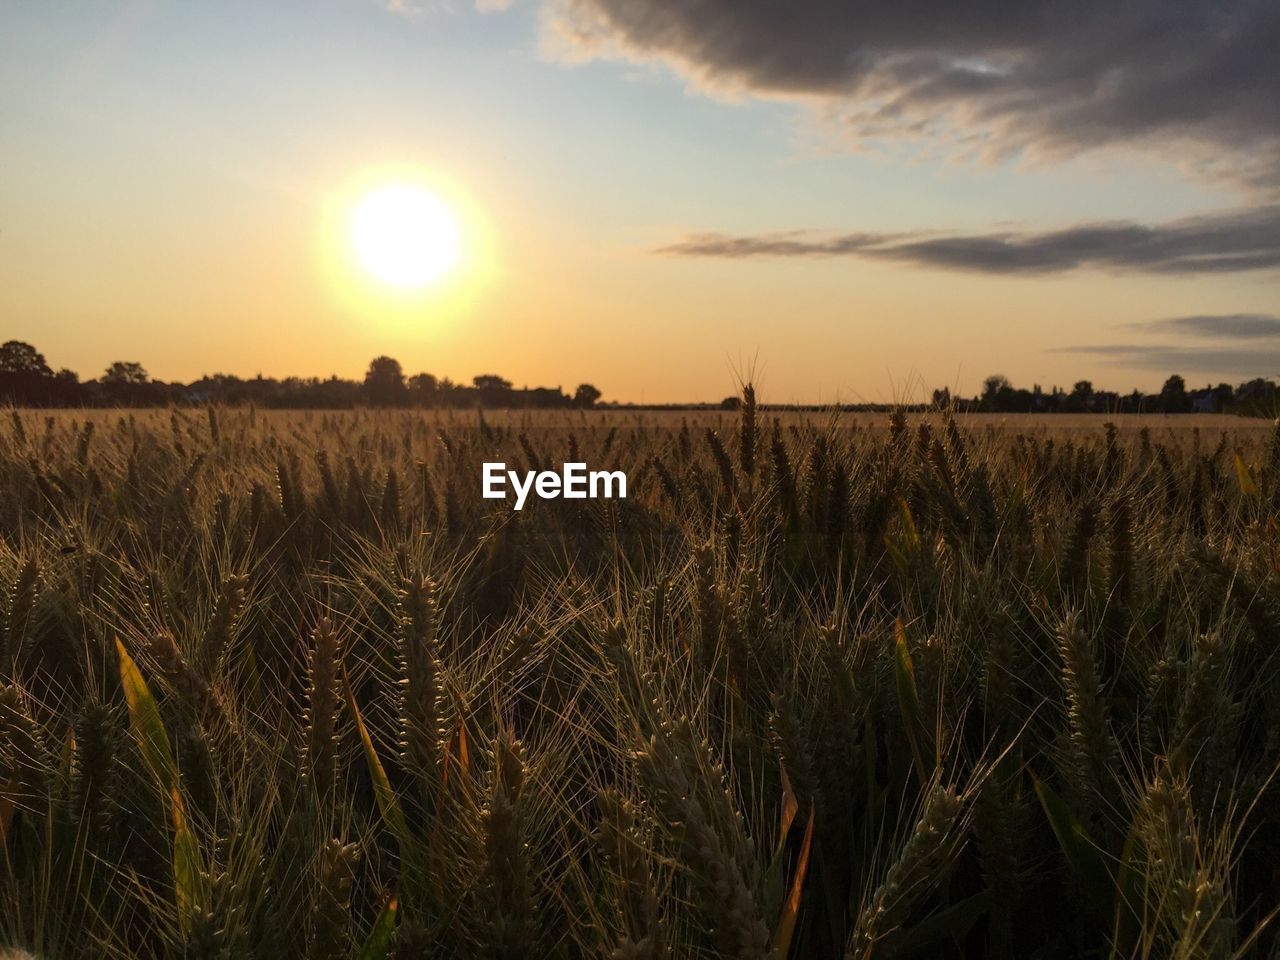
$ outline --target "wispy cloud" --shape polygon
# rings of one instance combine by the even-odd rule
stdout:
[[[1198,338],[1233,340],[1251,340],[1280,338],[1280,317],[1268,314],[1237,313],[1218,315],[1194,315],[1135,322],[1124,325],[1133,329]]]
[[[1105,365],[1165,372],[1180,371],[1189,375],[1218,375],[1248,378],[1280,376],[1280,349],[1263,349],[1224,347],[1197,347],[1133,344],[1095,344],[1059,347],[1049,352],[1065,353],[1092,356]]]
[[[1120,343],[1065,346],[1052,351],[1092,356],[1109,365],[1162,371],[1178,370],[1199,375],[1216,375],[1254,377],[1280,377],[1280,317],[1268,314],[1238,313],[1230,314],[1180,316],[1121,324],[1123,328],[1178,337],[1199,343]]]
[[[1212,172],[1273,189],[1280,187],[1280,114],[1274,99],[1280,84],[1280,5],[1271,0],[1139,0],[1135,2],[1031,0],[1015,3],[920,0],[904,3],[856,3],[845,0],[549,0],[548,32],[564,56],[616,57],[665,63],[704,90],[787,98],[818,106],[862,140],[921,135],[1003,155],[1022,149],[1063,156],[1114,145],[1173,146]]]
[[[412,19],[428,14],[456,12],[456,6],[452,0],[385,0],[385,9],[390,13]],[[505,11],[511,6],[513,0],[473,0],[474,9],[481,13],[493,13]]]
[[[1044,275],[1083,269],[1181,275],[1280,269],[1280,206],[1267,206],[1181,219],[1153,225],[1121,221],[1079,225],[1052,231],[930,234],[856,233],[824,235],[809,231],[751,235],[695,233],[654,251],[667,256],[733,258],[764,257],[851,257],[896,261],[922,267],[1007,275]]]

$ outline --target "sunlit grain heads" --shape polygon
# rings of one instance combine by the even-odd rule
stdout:
[[[1095,815],[1101,812],[1117,754],[1117,745],[1110,728],[1105,699],[1098,674],[1093,638],[1083,625],[1078,615],[1067,616],[1059,630],[1058,637],[1062,666],[1062,677],[1068,708],[1071,773],[1071,780],[1083,804]]]
[[[1185,675],[1183,694],[1170,740],[1170,764],[1173,769],[1184,774],[1195,766],[1196,798],[1203,803],[1221,790],[1214,772],[1223,772],[1230,762],[1231,738],[1227,735],[1233,728],[1234,705],[1227,687],[1228,647],[1219,633],[1198,635]]]
[[[36,597],[39,579],[39,565],[33,554],[24,563],[8,594],[4,622],[4,631],[0,638],[4,641],[0,650],[0,678],[10,675],[20,659]]]
[[[1004,743],[1015,733],[1019,720],[1014,690],[1019,676],[1019,653],[1013,618],[1002,605],[993,609],[983,624],[986,635],[986,649],[983,667],[982,686],[983,706],[988,730],[999,735]]]
[[[802,486],[802,496],[807,503],[810,518],[818,527],[822,525],[823,513],[826,503],[825,491],[827,487],[829,471],[828,442],[825,435],[817,434],[812,437],[804,462],[804,482]]]
[[[536,473],[544,469],[543,465],[543,459],[534,448],[532,442],[526,433],[522,432],[518,438],[521,449],[524,457],[527,470]]]
[[[720,436],[712,428],[707,428],[705,435],[707,443],[719,472],[723,489],[730,497],[734,496],[736,489],[736,476],[734,466]]]
[[[991,928],[991,953],[998,957],[1010,957],[1013,918],[1024,893],[1026,877],[1023,865],[1023,853],[1028,841],[1025,809],[1010,787],[1013,777],[1002,776],[997,772],[988,777],[979,788],[974,804],[973,827],[985,880],[994,895]]]
[[[1234,909],[1228,880],[1229,864],[1209,846],[1210,842],[1198,829],[1186,783],[1165,773],[1155,778],[1146,792],[1135,825],[1145,848],[1147,909],[1154,913],[1148,924],[1164,955],[1222,960],[1236,956],[1234,949]]]
[[[403,762],[410,771],[433,782],[439,773],[443,750],[445,701],[441,685],[442,668],[438,646],[439,612],[436,584],[429,577],[406,581],[400,596],[400,654],[403,672],[400,696],[400,747]]]
[[[655,710],[661,711],[662,705],[657,699],[649,678],[642,669],[628,641],[626,625],[620,618],[613,618],[601,625],[599,632],[602,651],[605,659],[610,665],[617,682],[621,708],[626,719],[622,727],[636,726],[642,730],[651,729],[654,723],[653,714]]]
[[[90,702],[84,706],[75,722],[70,787],[68,797],[68,811],[75,822],[90,835],[103,837],[113,829],[120,813],[119,796],[121,781],[120,754],[122,746],[123,721],[119,711],[115,706],[98,702]]]
[[[369,512],[368,485],[353,456],[348,456],[344,462],[345,484],[345,494],[343,507],[346,523],[356,530],[361,530],[365,527]]]
[[[282,513],[287,520],[294,521],[301,515],[302,501],[296,478],[296,471],[293,466],[288,460],[282,458],[277,461],[276,472],[276,480],[278,503]]]
[[[793,525],[798,517],[798,510],[796,480],[787,444],[783,437],[777,420],[775,418],[770,440],[770,459],[774,484],[781,508],[789,526]]]
[[[1117,604],[1125,604],[1131,591],[1134,569],[1134,538],[1131,499],[1122,493],[1113,500],[1107,519],[1108,563],[1110,582],[1109,596]]]
[[[330,838],[321,845],[318,856],[315,892],[312,902],[307,943],[307,960],[342,960],[351,956],[350,926],[351,897],[359,855],[357,845]]]
[[[383,492],[379,515],[380,522],[384,535],[393,535],[399,530],[401,522],[401,503],[398,476],[394,466],[388,468],[383,488]]]
[[[881,943],[898,929],[913,904],[928,893],[940,877],[939,872],[948,866],[954,851],[957,823],[961,809],[961,798],[955,791],[936,784],[927,794],[922,811],[909,837],[885,873],[884,877],[858,915],[846,956],[857,960],[877,956]]]
[[[824,512],[825,520],[825,533],[829,549],[834,553],[839,553],[846,532],[851,524],[852,507],[849,476],[843,464],[836,463],[831,466],[829,487],[826,493],[827,504]]]
[[[806,732],[802,727],[789,698],[781,694],[774,694],[773,699],[773,708],[769,715],[769,729],[770,741],[778,761],[785,771],[801,806],[801,814],[806,816],[811,805],[820,806],[820,788],[815,770],[811,744]]]
[[[722,828],[738,833],[742,826],[735,813],[727,818],[714,817],[699,798],[691,779],[689,761],[673,744],[689,747],[688,724],[683,722],[674,727],[666,726],[638,749],[635,756],[639,774],[655,804],[655,813],[662,827],[673,836],[683,872],[697,893],[709,933],[720,955],[751,960],[769,956],[768,930],[748,879],[750,867],[741,855],[750,851],[740,837],[722,835]]]
[[[226,719],[220,698],[207,679],[191,664],[180,650],[173,635],[167,632],[160,632],[151,637],[148,644],[148,650],[160,673],[173,688],[185,705],[193,709],[197,717],[205,721]]]
[[[650,460],[657,475],[664,494],[670,504],[677,504],[680,498],[679,487],[667,466],[660,457],[654,456]]]
[[[895,447],[901,448],[907,440],[908,429],[905,411],[901,408],[897,408],[892,411],[889,420],[889,429],[891,439]]]
[[[212,445],[217,446],[221,444],[221,430],[217,411],[213,405],[209,405],[206,409],[209,432]]]
[[[669,606],[672,600],[674,589],[674,581],[667,576],[655,582],[650,592],[650,600],[648,614],[648,625],[651,635],[655,638],[659,637],[667,626],[670,618]]]
[[[932,427],[928,421],[922,419],[917,426],[915,447],[916,459],[923,463],[929,459],[933,442],[933,434]]]
[[[1097,528],[1098,514],[1096,505],[1091,499],[1085,498],[1079,503],[1065,539],[1058,554],[1058,575],[1061,586],[1075,597],[1081,596],[1089,585],[1091,543]]]
[[[322,499],[326,517],[331,524],[340,521],[342,510],[342,497],[327,454],[324,450],[318,450],[315,455],[316,462],[321,481]]]
[[[740,450],[739,461],[743,474],[749,477],[754,475],[756,466],[756,452],[758,441],[758,434],[756,392],[752,383],[746,383],[743,388],[743,400],[740,413],[739,446]]]
[[[252,879],[263,869],[262,860],[252,864],[236,864],[234,869],[228,869],[228,860],[232,858],[231,845],[226,837],[218,837],[213,845],[212,855],[207,863],[193,863],[195,898],[188,906],[187,935],[181,949],[181,955],[192,960],[219,960],[243,956],[250,951],[246,929],[255,905],[252,900],[261,892]]]
[[[221,664],[235,632],[245,601],[245,592],[248,581],[246,576],[232,575],[224,578],[221,584],[213,613],[206,628],[201,645],[202,656],[207,671],[215,671]]]
[[[330,619],[323,618],[313,633],[307,668],[307,704],[303,717],[303,746],[300,759],[301,777],[321,795],[327,795],[333,787],[336,774],[337,722],[340,700],[340,664],[341,640]]]
[[[94,431],[94,423],[90,420],[86,420],[77,441],[76,462],[82,469],[88,466],[90,447]]]
[[[46,803],[50,769],[50,761],[41,732],[21,691],[14,684],[0,687],[0,787],[5,798],[20,809],[38,810]]]
[[[666,931],[660,915],[660,902],[648,864],[649,855],[639,831],[639,811],[615,790],[603,790],[598,797],[600,821],[595,833],[606,867],[613,879],[614,900],[622,928],[620,937],[610,956],[614,960],[655,960],[669,955]]]
[[[18,448],[25,447],[27,443],[27,436],[23,419],[19,412],[15,409],[11,413],[15,443]]]
[[[487,917],[486,944],[492,956],[499,958],[527,957],[530,953],[534,909],[527,841],[524,835],[524,817],[521,800],[525,776],[523,746],[507,731],[497,737],[493,750],[493,777],[489,797],[480,817],[486,861],[485,874],[490,911]]]

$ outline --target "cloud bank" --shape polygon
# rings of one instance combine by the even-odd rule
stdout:
[[[1119,343],[1064,346],[1053,351],[1097,357],[1109,365],[1164,371],[1182,369],[1204,374],[1216,374],[1249,377],[1280,377],[1280,316],[1265,314],[1223,314],[1219,315],[1193,315],[1124,324],[1126,328],[1176,336],[1192,342],[1147,344]]]
[[[1046,275],[1090,268],[1112,271],[1171,275],[1215,274],[1280,268],[1280,204],[1179,219],[1152,226],[1123,221],[1079,225],[1053,231],[932,234],[892,233],[854,233],[826,236],[804,231],[759,235],[691,234],[654,252],[669,256],[743,259],[751,257],[850,257],[900,262],[922,267],[1005,275]]]
[[[994,155],[1024,152],[1066,157],[1099,147],[1130,146],[1169,148],[1208,172],[1271,190],[1280,189],[1280,55],[1280,5],[1273,0],[1081,0],[1067,4],[1056,0],[895,0],[891,3],[826,0],[551,0],[547,12],[548,32],[561,55],[580,58],[616,57],[667,64],[702,90],[794,99],[811,103],[835,117],[860,141],[918,135]]]
[[[1197,315],[1167,318],[1128,324],[1133,328],[1155,332],[1196,337],[1236,340],[1280,339],[1280,317],[1263,314],[1228,314],[1224,315]]]
[[[1273,378],[1280,376],[1280,349],[1256,349],[1212,347],[1124,344],[1077,345],[1057,348],[1054,352],[1092,356],[1110,366],[1148,370],[1166,373],[1180,371],[1206,375],[1213,374],[1246,378],[1262,377]]]

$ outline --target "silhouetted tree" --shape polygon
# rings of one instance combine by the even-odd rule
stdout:
[[[439,387],[437,379],[433,374],[423,372],[411,376],[408,380],[408,386],[411,392],[420,397],[429,397],[435,394]]]
[[[52,372],[42,354],[29,344],[11,339],[0,346],[0,373],[28,374],[40,376],[52,376]]]
[[[380,406],[396,405],[405,399],[406,390],[403,372],[399,362],[388,356],[380,356],[372,360],[364,380],[364,388],[368,402]]]
[[[1011,389],[1010,381],[1004,375],[991,375],[984,380],[981,400],[982,408],[990,410],[999,409],[998,398],[1001,393]]]
[[[436,377],[430,373],[422,372],[409,377],[407,381],[407,388],[410,403],[419,406],[432,406],[438,403],[440,395],[440,387]]]
[[[1275,383],[1262,378],[1256,378],[1240,385],[1235,392],[1236,409],[1249,414],[1276,417],[1280,410],[1277,404],[1277,387]]]
[[[579,385],[574,394],[573,401],[576,406],[583,407],[591,407],[599,400],[602,395],[601,391],[591,384],[584,383]]]
[[[1064,409],[1070,412],[1083,412],[1089,410],[1094,393],[1094,388],[1092,382],[1088,380],[1082,380],[1075,383],[1070,393],[1064,400]]]
[[[952,403],[952,399],[950,391],[946,386],[932,391],[931,405],[934,409],[941,410],[949,409]]]
[[[145,368],[138,362],[116,361],[110,365],[99,379],[95,388],[99,398],[111,404],[126,406],[147,406],[165,402],[174,395],[163,384],[151,381]]]
[[[82,391],[74,381],[70,382],[54,377],[43,355],[30,344],[14,340],[0,345],[0,404],[13,404],[27,406],[52,406],[75,405],[83,402]]]
[[[1013,401],[1013,388],[1008,378],[1002,375],[990,375],[983,382],[983,392],[980,399],[980,409],[990,411],[1008,411]]]
[[[148,373],[140,363],[116,361],[107,368],[100,380],[105,384],[137,386],[149,382]]]
[[[485,374],[473,377],[473,387],[472,391],[458,390],[458,399],[472,404],[477,403],[486,407],[503,407],[516,405],[511,381],[493,374]]]
[[[1167,412],[1181,412],[1189,409],[1190,405],[1186,391],[1185,380],[1181,375],[1173,374],[1165,382],[1160,393],[1161,408]]]

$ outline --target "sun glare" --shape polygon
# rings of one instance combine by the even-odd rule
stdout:
[[[456,266],[460,258],[461,240],[457,218],[449,206],[436,194],[412,184],[396,183],[381,186],[365,194],[355,205],[350,222],[351,245],[359,264],[368,275],[385,284],[402,289],[419,289],[444,276]]]

